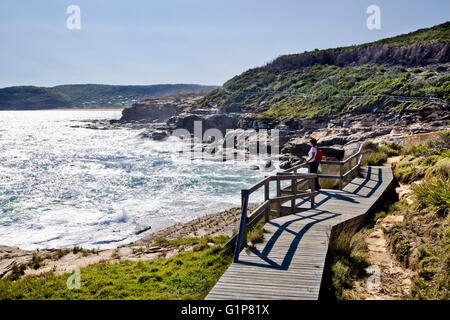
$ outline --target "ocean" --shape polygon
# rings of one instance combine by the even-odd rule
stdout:
[[[182,142],[174,138],[161,142],[144,139],[137,136],[142,130],[127,129],[107,130],[96,130],[84,128],[85,120],[104,119],[120,119],[121,110],[68,110],[20,111],[0,111],[0,245],[18,246],[24,249],[55,248],[78,246],[86,248],[113,248],[136,240],[149,233],[157,231],[175,224],[189,221],[209,213],[217,212],[240,205],[240,191],[261,179],[266,173],[248,169],[257,160],[221,162],[193,160],[179,153]],[[256,203],[262,199],[251,199]]]

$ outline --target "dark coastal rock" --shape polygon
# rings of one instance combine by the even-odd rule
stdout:
[[[206,129],[205,130],[210,128],[214,128],[219,129],[224,135],[226,132],[226,130],[232,129],[236,129],[238,124],[239,118],[238,116],[233,116],[225,114],[215,114],[217,115],[212,115],[206,118],[205,121],[205,125]]]
[[[291,167],[291,163],[288,159],[287,161],[284,161],[280,162],[280,169],[281,169],[285,170],[290,168]]]
[[[192,114],[185,114],[177,117],[174,123],[174,126],[178,128],[183,128],[187,130],[192,133],[193,133],[194,129],[194,125],[195,121],[202,121],[202,117]]]
[[[189,113],[184,115],[178,116],[174,124],[176,126],[174,127],[187,129],[189,132],[194,133],[194,129],[195,121],[201,122],[202,134],[209,129],[219,129],[224,136],[227,130],[233,130],[238,127],[239,117],[234,115],[222,114],[216,114],[204,116],[197,115]]]
[[[155,101],[150,101],[158,99],[149,99],[133,104],[133,106],[129,108],[125,108],[122,112],[122,116],[121,120],[126,121],[136,120],[143,121],[164,121],[175,115],[177,112],[177,106],[173,104],[160,104]]]
[[[284,145],[284,146],[281,150],[283,154],[287,153],[297,157],[297,158],[306,157],[311,147],[306,139],[302,138],[294,138]],[[323,156],[339,159],[342,159],[344,155],[344,149],[334,146],[333,147],[329,146],[322,146],[322,144],[319,144],[319,148],[323,151]]]
[[[169,135],[170,134],[166,131],[158,130],[147,130],[149,131],[145,131],[140,134],[139,133],[139,137],[144,138],[148,138],[156,141],[160,141],[166,139]]]
[[[122,112],[122,116],[120,121],[125,122],[135,121],[148,122],[158,121],[161,122],[165,121],[187,109],[189,109],[203,98],[206,94],[182,94],[180,95],[153,98],[140,101],[134,104],[129,108],[125,108]]]
[[[343,148],[331,147],[323,147],[319,146],[320,149],[322,150],[323,154],[324,157],[328,157],[335,158],[340,160],[344,158],[344,154],[345,152]]]
[[[281,149],[281,151],[284,155],[284,153],[288,153],[298,157],[301,157],[307,155],[310,149],[310,147],[307,140],[303,138],[295,138],[286,143]]]
[[[318,143],[322,148],[326,146],[338,145],[342,145],[346,144],[349,140],[347,136],[336,136],[333,135],[329,136],[319,139]]]
[[[285,120],[285,125],[291,130],[297,130],[301,128],[302,126],[301,121],[298,119],[291,119],[286,121]]]
[[[167,131],[154,131],[153,133],[152,131],[150,138],[154,140],[159,141],[163,140],[168,137],[168,135]]]
[[[251,108],[246,107],[244,104],[232,103],[233,104],[221,106],[222,111],[226,113],[245,113],[252,110],[249,109]]]

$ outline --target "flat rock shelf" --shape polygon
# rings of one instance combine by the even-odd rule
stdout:
[[[212,300],[233,299],[256,300],[269,300],[273,299],[292,300],[318,300],[329,242],[330,235],[335,227],[342,224],[359,224],[390,187],[394,180],[391,168],[387,167],[368,166],[360,168],[360,177],[355,178],[342,190],[321,190],[315,199],[316,203],[315,209],[310,209],[309,199],[298,199],[296,205],[299,209],[304,207],[305,211],[277,218],[269,221],[263,226],[267,231],[264,242],[255,246],[257,250],[244,250],[240,253],[239,262],[233,263],[216,284],[205,299]]]

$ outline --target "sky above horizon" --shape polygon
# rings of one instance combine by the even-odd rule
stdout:
[[[95,0],[46,0],[1,0],[0,5],[0,87],[23,85],[50,86],[65,84],[88,83],[132,85],[143,85],[165,83],[195,83],[209,85],[219,85],[248,69],[266,64],[279,55],[365,43],[433,26],[450,20],[450,1],[350,0],[345,1],[231,0]],[[381,11],[381,29],[369,30],[365,24],[370,14],[366,13],[368,5],[378,5]],[[78,5],[81,11],[81,29],[69,30],[65,23],[71,14],[65,12],[70,5]]]

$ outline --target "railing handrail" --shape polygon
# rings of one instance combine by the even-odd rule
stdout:
[[[314,208],[315,197],[318,193],[315,189],[315,179],[318,177],[322,178],[339,179],[340,190],[342,189],[343,181],[349,178],[352,173],[359,169],[361,164],[362,156],[361,152],[362,148],[362,143],[357,152],[346,159],[341,161],[321,161],[325,164],[340,165],[340,175],[331,175],[307,173],[297,173],[297,169],[308,166],[305,164],[300,164],[288,169],[266,177],[246,189],[241,190],[242,209],[239,230],[237,236],[232,238],[229,242],[229,244],[237,240],[234,256],[234,261],[237,262],[243,245],[247,243],[247,228],[257,223],[264,215],[267,221],[269,216],[272,204],[276,203],[278,212],[281,215],[281,209],[288,210],[290,209],[280,205],[285,202],[291,201],[291,212],[295,213],[295,200],[299,198],[311,197],[311,208]],[[263,186],[265,190],[265,201],[249,215],[247,215],[249,199],[249,196]],[[270,182],[277,181],[277,196],[270,198]],[[303,185],[309,181],[310,192],[298,190],[299,185]],[[291,185],[281,190],[281,181],[292,180]],[[350,162],[350,167],[347,172],[343,173],[343,166]],[[359,158],[355,166],[351,167],[351,161],[359,156]],[[287,194],[283,196],[282,193]]]
[[[247,232],[248,228],[255,225],[264,215],[267,221],[269,216],[272,204],[277,204],[277,209],[280,214],[282,208],[281,204],[288,201],[291,201],[291,209],[293,214],[295,210],[295,199],[309,197],[311,198],[311,207],[314,208],[314,198],[316,194],[314,181],[317,177],[317,174],[307,174],[290,173],[286,174],[279,174],[269,176],[258,182],[249,188],[241,190],[242,209],[240,223],[234,255],[234,262],[238,261],[240,252],[244,244],[247,244]],[[262,187],[263,185],[265,189],[265,201],[249,215],[247,215],[249,199],[250,194]],[[304,192],[297,190],[299,184],[310,181],[311,192]],[[281,181],[292,180],[291,189],[293,189],[289,192],[281,190]],[[270,182],[276,181],[277,185],[277,196],[270,198]],[[287,196],[282,196],[281,193],[293,193]],[[234,238],[228,242],[231,243]]]
[[[420,142],[420,138],[423,137],[435,135],[444,134],[450,132],[450,130],[440,130],[442,131],[438,131],[423,133],[410,135],[406,136],[402,136],[402,143],[404,144],[409,140],[413,141],[419,139]]]

